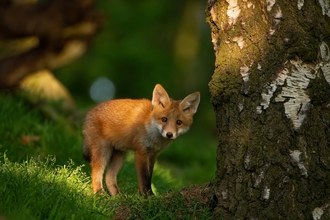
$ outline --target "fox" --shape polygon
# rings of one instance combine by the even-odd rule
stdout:
[[[104,175],[107,189],[112,197],[120,193],[117,183],[117,175],[123,165],[127,151],[133,151],[139,186],[139,194],[144,195],[154,195],[151,186],[152,175],[155,162],[159,153],[166,148],[175,139],[188,131],[193,121],[193,116],[196,112],[200,101],[200,92],[195,92],[187,96],[182,100],[175,100],[171,99],[166,91],[159,83],[155,85],[152,95],[152,100],[144,99],[117,99],[106,101],[97,105],[88,112],[85,118],[83,130],[84,139],[83,152],[83,156],[86,161],[90,163],[91,167],[92,189],[94,194],[99,193],[104,193],[103,181]]]

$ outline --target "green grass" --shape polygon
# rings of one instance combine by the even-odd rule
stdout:
[[[71,162],[63,166],[59,166],[55,165],[55,157],[46,157],[44,162],[37,159],[32,159],[19,163],[12,162],[5,156],[1,158],[0,169],[0,215],[4,215],[8,219],[84,219],[109,219],[114,211],[110,204],[111,200],[102,199],[91,195],[89,188],[89,179],[84,172],[82,172],[81,167],[74,167],[74,164]]]
[[[154,220],[163,219],[171,219],[175,220],[180,219],[212,219],[212,214],[208,206],[197,196],[196,197],[188,196],[188,198],[178,191],[174,191],[167,194],[162,195],[146,199],[142,197],[132,196],[126,196],[121,198],[120,203],[120,208],[116,212],[115,217],[119,219],[156,219]]]
[[[148,198],[142,197],[136,194],[125,194],[114,197],[111,197],[106,194],[96,196],[91,194],[89,187],[90,181],[88,176],[82,171],[81,167],[76,167],[72,161],[62,166],[56,165],[55,157],[48,156],[42,161],[38,159],[33,159],[27,160],[21,163],[11,162],[5,155],[1,155],[0,164],[0,217],[4,217],[7,219],[29,219],[33,220],[50,219],[141,219],[211,219],[212,215],[207,206],[201,201],[199,197],[186,198],[179,191],[175,191],[159,196]]]
[[[174,177],[181,177],[182,185],[184,186],[188,186],[192,184],[201,184],[213,180],[214,178],[216,166],[216,149],[217,143],[216,139],[212,138],[208,134],[204,136],[205,139],[201,138],[201,136],[195,134],[198,133],[193,131],[190,133],[185,134],[181,137],[180,137],[171,144],[168,149],[161,153],[158,159],[159,163],[164,166],[169,168]]]
[[[146,199],[137,194],[138,185],[134,163],[133,153],[129,153],[125,163],[118,177],[118,186],[124,194],[116,197],[111,197],[107,195],[95,196],[91,194],[90,179],[90,167],[82,158],[82,135],[81,131],[82,119],[77,123],[64,124],[63,120],[55,121],[50,119],[35,106],[29,103],[20,95],[0,93],[0,215],[12,220],[19,219],[112,219],[124,207],[130,207],[125,216],[136,219],[195,219],[207,219],[210,215],[208,208],[199,205],[198,201],[191,200],[187,202],[177,189],[194,184],[207,182],[213,179],[215,168],[215,150],[216,144],[213,139],[208,137],[200,138],[194,130],[174,141],[160,156],[155,168],[153,178],[153,189],[158,196]],[[67,121],[71,121],[70,116],[62,115]]]
[[[30,157],[44,157],[49,154],[57,155],[57,164],[65,164],[69,157],[74,161],[81,162],[82,160],[81,155],[82,137],[81,132],[74,131],[47,118],[41,114],[37,107],[26,102],[24,98],[10,94],[0,94],[0,133],[1,137],[0,144],[0,152],[6,151],[9,158],[17,162],[22,161]],[[22,140],[27,137],[37,137],[40,139],[36,141],[30,141],[23,145]]]

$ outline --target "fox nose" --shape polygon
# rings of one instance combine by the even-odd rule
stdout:
[[[169,133],[166,133],[167,138],[172,138],[173,137],[173,133],[171,132],[167,132]]]

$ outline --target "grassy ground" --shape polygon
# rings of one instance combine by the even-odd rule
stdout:
[[[80,167],[73,168],[73,163],[62,166],[55,166],[55,157],[47,157],[44,162],[37,159],[32,159],[19,163],[10,162],[5,155],[1,160],[0,174],[1,178],[0,187],[0,213],[9,219],[108,219],[113,212],[109,203],[111,201],[103,200],[100,198],[91,196],[88,189],[88,177],[82,172]]]
[[[147,199],[137,195],[137,182],[132,153],[128,154],[126,162],[118,177],[119,186],[124,194],[117,197],[111,197],[107,195],[95,196],[91,194],[90,181],[90,167],[82,160],[82,145],[81,122],[68,126],[64,121],[71,121],[70,115],[61,115],[61,120],[54,121],[50,119],[41,112],[38,107],[28,103],[20,95],[6,94],[0,94],[0,220],[3,216],[7,219],[107,219],[111,218],[122,219],[128,218],[141,219],[194,219],[197,215],[199,219],[206,219],[210,217],[210,213],[202,202],[191,199],[187,202],[181,191],[172,191],[196,183],[202,183],[210,181],[214,175],[215,165],[215,140],[207,138],[202,139],[192,131],[174,142],[165,152],[161,154],[155,168],[153,180],[153,186],[158,196]]]

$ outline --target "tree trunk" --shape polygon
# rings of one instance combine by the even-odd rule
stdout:
[[[209,0],[207,10],[207,20],[211,28],[216,59],[214,74],[209,84],[211,100],[215,110],[219,142],[217,154],[216,193],[218,204],[215,210],[215,215],[228,219],[330,219],[330,50],[330,2],[326,0],[313,1],[259,0]]]

